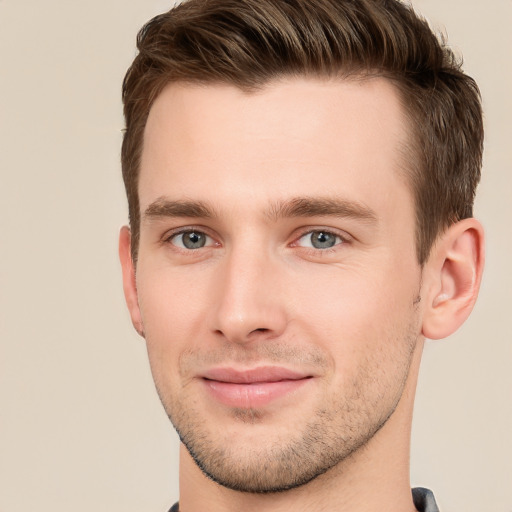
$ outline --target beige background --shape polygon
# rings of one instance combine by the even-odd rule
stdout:
[[[165,511],[177,496],[177,439],[159,405],[148,369],[143,342],[132,331],[123,302],[116,250],[118,229],[127,216],[120,174],[119,153],[122,124],[120,94],[121,79],[134,54],[134,35],[145,20],[169,7],[163,0],[91,0],[87,2],[48,0],[0,0],[0,512],[91,512]],[[439,28],[446,31],[454,48],[464,50],[466,70],[478,80],[484,97],[487,132],[485,167],[476,212],[487,228],[488,260],[481,298],[470,320],[452,339],[427,345],[418,395],[412,447],[412,484],[433,487],[444,512],[512,512],[512,337],[510,331],[512,296],[511,254],[512,250],[512,101],[512,0],[417,0],[413,3]]]

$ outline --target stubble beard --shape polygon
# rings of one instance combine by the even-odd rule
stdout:
[[[342,433],[333,428],[333,414],[326,411],[317,411],[312,421],[307,422],[300,433],[293,439],[277,440],[268,445],[257,447],[245,447],[243,452],[232,449],[227,439],[224,445],[216,442],[199,427],[191,427],[188,423],[184,429],[180,427],[181,422],[177,421],[174,425],[182,442],[197,465],[208,478],[225,487],[239,492],[266,494],[283,492],[306,484],[338,465],[364,446],[385,423],[389,417],[385,418],[366,431],[361,428],[353,427]],[[248,424],[256,423],[259,415],[258,411],[246,410],[233,413]]]
[[[410,325],[406,333],[402,333],[402,343],[398,354],[374,354],[369,364],[359,369],[350,386],[321,403],[308,417],[291,418],[296,425],[292,435],[277,432],[274,436],[266,434],[264,443],[237,443],[237,439],[215,435],[204,417],[191,405],[192,399],[166,400],[170,395],[159,392],[164,407],[182,442],[197,465],[208,478],[229,489],[249,493],[278,493],[302,486],[347,461],[367,444],[388,420],[395,410],[404,390],[418,336],[416,326]],[[265,423],[265,412],[257,409],[233,409],[231,413],[234,421],[250,429]],[[396,364],[394,377],[391,381],[379,371],[383,358],[392,358]]]

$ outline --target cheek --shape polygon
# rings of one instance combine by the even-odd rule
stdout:
[[[405,290],[400,294],[382,294],[384,280],[357,281],[358,285],[347,279],[342,283],[331,283],[329,292],[311,294],[308,299],[308,307],[303,307],[301,330],[306,333],[310,341],[317,344],[331,359],[330,373],[325,381],[325,397],[331,397],[333,407],[338,410],[346,410],[345,414],[355,411],[380,416],[383,421],[399,400],[408,375],[414,348],[417,342],[420,328],[419,317],[412,304],[411,293]]]
[[[137,277],[137,285],[139,301],[149,360],[155,383],[163,396],[168,396],[166,389],[178,386],[177,377],[179,373],[179,355],[190,346],[190,341],[203,338],[198,331],[202,327],[200,305],[197,299],[204,295],[193,280],[187,280],[164,269],[148,271],[141,270]]]
[[[387,359],[385,354],[400,354],[404,348],[407,353],[409,339],[419,328],[410,327],[417,322],[414,301],[419,285],[419,275],[416,271],[410,275],[398,275],[391,267],[388,272],[370,272],[367,267],[365,272],[345,269],[336,269],[328,275],[310,275],[304,286],[296,290],[296,309],[294,319],[315,343],[320,344],[333,358],[338,372],[344,374],[363,364],[376,354]]]
[[[173,340],[182,338],[185,333],[191,334],[194,323],[200,319],[206,297],[204,279],[186,272],[173,271],[163,265],[159,267],[147,265],[151,271],[141,270],[137,277],[137,288],[142,317],[146,334],[151,333],[159,337],[166,336],[169,343]]]

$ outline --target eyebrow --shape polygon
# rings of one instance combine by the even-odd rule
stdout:
[[[377,215],[372,209],[361,203],[356,201],[339,198],[298,197],[285,201],[273,203],[269,211],[268,215],[273,221],[282,218],[328,216],[343,218],[350,218],[372,223],[377,222]]]
[[[143,220],[147,220],[165,217],[177,217],[200,218],[211,218],[216,216],[213,207],[202,201],[180,200],[170,200],[163,197],[160,197],[149,205],[144,212],[143,216]]]
[[[297,197],[288,200],[273,202],[265,215],[271,220],[276,221],[282,218],[313,217],[325,216],[356,219],[369,223],[377,223],[377,215],[371,208],[359,202],[342,198],[318,197]],[[171,200],[164,197],[160,197],[150,204],[143,213],[143,220],[148,220],[169,217],[202,218],[214,218],[219,216],[214,209],[208,202],[191,200]]]

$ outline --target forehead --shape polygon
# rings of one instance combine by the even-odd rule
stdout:
[[[373,201],[381,202],[398,187],[403,195],[408,194],[403,176],[402,149],[407,142],[407,127],[399,96],[393,85],[382,78],[359,80],[289,78],[274,82],[255,92],[248,93],[229,85],[195,85],[173,84],[164,89],[153,105],[146,125],[139,183],[140,205],[142,211],[159,196],[169,195],[176,199],[218,200],[221,204],[246,207],[249,199],[256,203],[282,200],[291,195],[337,195],[348,196],[363,203]]]

